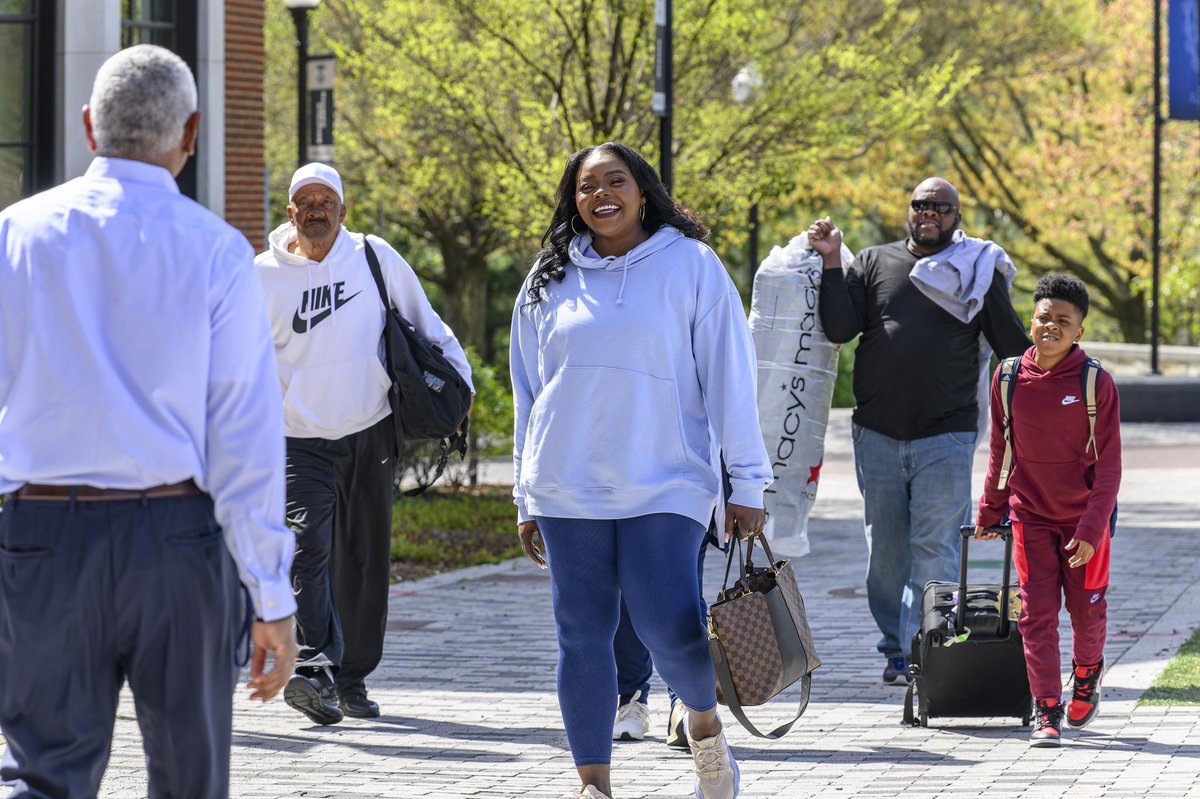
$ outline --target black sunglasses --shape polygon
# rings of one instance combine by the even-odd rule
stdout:
[[[933,211],[938,214],[943,215],[949,214],[957,210],[957,207],[951,203],[943,201],[917,200],[913,200],[910,204],[912,210],[918,213],[929,211]]]

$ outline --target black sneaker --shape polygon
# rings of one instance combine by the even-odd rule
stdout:
[[[1091,666],[1078,666],[1073,662],[1072,682],[1073,686],[1072,697],[1067,710],[1067,723],[1073,728],[1082,728],[1091,722],[1097,713],[1101,697],[1100,682],[1104,666],[1103,660],[1098,664]]]
[[[360,684],[338,688],[338,704],[346,716],[357,718],[376,718],[381,715],[379,705],[368,698],[365,686]]]
[[[907,665],[903,657],[892,657],[888,659],[882,675],[882,682],[887,685],[893,685],[898,683],[906,686],[912,682],[912,678],[908,675]]]
[[[1032,747],[1061,747],[1061,726],[1063,710],[1061,702],[1051,699],[1036,701],[1033,729],[1030,739]]]
[[[333,680],[327,669],[321,669],[313,671],[298,672],[291,677],[285,687],[283,696],[285,703],[302,713],[315,723],[322,725],[330,725],[342,722],[344,715],[336,700],[336,693]]]

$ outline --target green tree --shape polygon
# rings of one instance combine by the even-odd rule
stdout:
[[[437,287],[446,320],[490,362],[496,341],[497,305],[507,312],[551,210],[554,189],[567,155],[582,146],[619,139],[657,161],[657,121],[650,112],[654,50],[653,0],[327,0],[316,19],[322,39],[339,58],[337,161],[349,184],[360,187],[351,208],[354,223],[399,234],[409,245],[424,246],[433,257],[412,259],[422,278]],[[924,111],[944,105],[963,85],[954,53],[931,61],[912,41],[926,25],[923,5],[897,0],[839,0],[814,7],[761,0],[684,0],[675,2],[675,193],[720,232],[738,229],[752,201],[786,195],[801,172],[826,159],[849,161],[877,142],[922,135],[930,127]],[[752,64],[762,83],[745,106],[733,101],[731,78]],[[269,113],[268,124],[287,127],[288,114]],[[492,296],[500,283],[508,288],[500,298]],[[739,243],[730,235],[717,246]]]
[[[1038,275],[1053,271],[1073,272],[1090,286],[1096,313],[1089,318],[1089,336],[1146,341],[1150,280],[1152,124],[1152,6],[1135,0],[1040,2],[1032,0],[982,0],[947,8],[948,23],[926,32],[923,45],[932,56],[950,52],[977,74],[970,84],[930,115],[932,134],[925,142],[889,141],[867,155],[863,169],[848,181],[830,172],[809,196],[819,197],[844,217],[862,245],[903,236],[903,205],[913,185],[928,174],[941,173],[961,189],[965,227],[971,234],[996,239],[1010,252],[1021,271],[1018,281],[1028,291]],[[1200,157],[1194,122],[1166,125],[1163,154],[1163,329],[1167,340],[1194,344],[1198,339],[1197,298],[1198,284],[1195,165]],[[967,47],[959,32],[968,29],[986,46]]]

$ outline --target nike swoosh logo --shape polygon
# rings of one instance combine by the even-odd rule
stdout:
[[[1073,397],[1066,397],[1060,402],[1064,406],[1077,403],[1081,401],[1080,399]]]
[[[320,311],[306,318],[301,316],[299,310],[295,313],[292,324],[293,331],[299,334],[306,333],[318,324],[331,315],[333,310],[340,308],[362,292],[361,291],[344,298],[341,302],[335,301],[332,307]]]

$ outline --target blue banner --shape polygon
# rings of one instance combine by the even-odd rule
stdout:
[[[1200,17],[1197,0],[1168,0],[1168,51],[1169,119],[1200,120]]]

